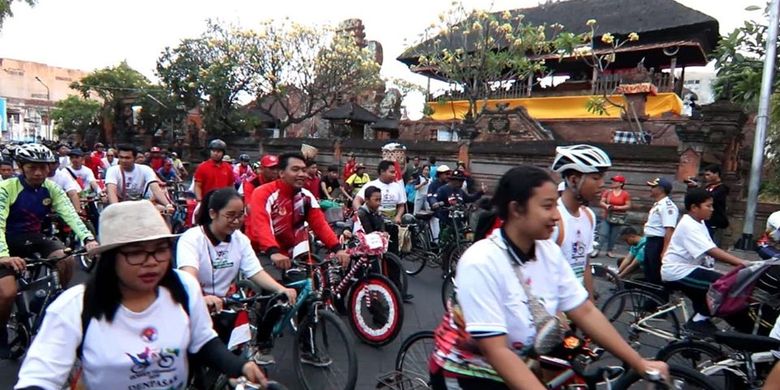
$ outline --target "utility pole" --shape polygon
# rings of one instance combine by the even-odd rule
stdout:
[[[774,78],[774,72],[778,34],[778,21],[780,0],[771,0],[769,27],[766,45],[766,53],[763,70],[758,113],[756,120],[756,128],[753,147],[752,163],[750,172],[748,194],[742,236],[736,246],[741,249],[747,250],[752,249],[754,242],[753,236],[760,181],[762,172],[770,103]]]
[[[51,109],[50,105],[47,109],[47,115],[48,123],[46,133],[46,139],[51,140],[52,138],[52,130]],[[35,80],[45,87],[47,91],[47,103],[51,104],[50,88],[37,76],[35,76]]]

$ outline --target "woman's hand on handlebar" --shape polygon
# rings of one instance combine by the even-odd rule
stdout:
[[[342,249],[343,250],[336,251],[335,256],[337,260],[342,267],[346,269],[349,265],[351,258],[347,251]]]
[[[253,362],[248,362],[243,365],[242,372],[243,376],[250,382],[260,384],[262,388],[266,388],[268,383],[267,379],[260,368]]]
[[[291,305],[295,304],[297,297],[297,291],[294,289],[288,288],[284,288],[279,292],[286,295],[288,299],[289,304]]]
[[[219,297],[211,295],[205,295],[204,300],[206,303],[207,307],[211,313],[218,313],[223,310],[224,303],[223,299]]]

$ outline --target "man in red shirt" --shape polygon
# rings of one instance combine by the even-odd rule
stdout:
[[[320,197],[320,191],[321,179],[320,175],[316,161],[312,160],[308,160],[306,163],[306,169],[308,177],[304,186],[305,189],[312,193],[313,197],[314,196],[318,201]]]
[[[235,179],[232,167],[230,163],[222,161],[226,148],[225,142],[219,139],[215,139],[209,143],[210,158],[199,165],[194,175],[195,184],[194,188],[196,199],[200,203],[206,194],[214,190],[226,187],[233,187]]]
[[[260,165],[259,171],[254,177],[248,180],[244,181],[243,188],[243,193],[246,204],[251,200],[251,196],[254,190],[262,185],[267,184],[279,178],[279,160],[277,156],[273,155],[265,155],[260,160],[259,167]]]
[[[158,147],[155,146],[150,149],[150,155],[149,159],[147,163],[155,172],[163,166],[165,159],[162,155],[162,150]]]
[[[103,179],[101,172],[103,172],[108,168],[103,162],[103,158],[105,158],[106,154],[104,150],[104,145],[99,142],[94,144],[94,151],[91,152],[89,156],[85,157],[84,161],[84,165],[92,170],[96,178]]]
[[[355,173],[357,164],[354,153],[350,152],[346,155],[348,156],[348,160],[344,167],[343,178],[346,181],[351,175]]]
[[[300,153],[290,153],[279,156],[280,179],[261,186],[253,192],[249,205],[249,221],[254,228],[248,234],[251,241],[262,252],[269,256],[274,265],[283,270],[291,268],[291,258],[308,246],[308,233],[304,221],[315,235],[329,250],[334,251],[341,265],[345,267],[349,264],[349,255],[340,247],[338,238],[330,227],[317,201],[310,192],[302,190],[308,176],[304,158]]]

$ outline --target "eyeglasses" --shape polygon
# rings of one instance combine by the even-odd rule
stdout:
[[[239,222],[245,218],[246,217],[246,213],[245,211],[237,214],[222,214],[222,215],[227,221],[232,222]]]
[[[170,260],[172,256],[169,245],[163,245],[165,246],[160,246],[151,251],[141,249],[130,251],[124,251],[120,250],[119,253],[123,255],[127,263],[135,266],[144,264],[149,257],[152,257],[158,263],[164,262]]]

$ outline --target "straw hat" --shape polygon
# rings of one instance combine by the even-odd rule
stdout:
[[[177,237],[178,235],[172,233],[161,215],[151,202],[147,200],[129,201],[112,204],[104,209],[100,216],[99,236],[101,245],[90,251],[88,255],[94,255],[128,244],[150,241],[161,239]]]

